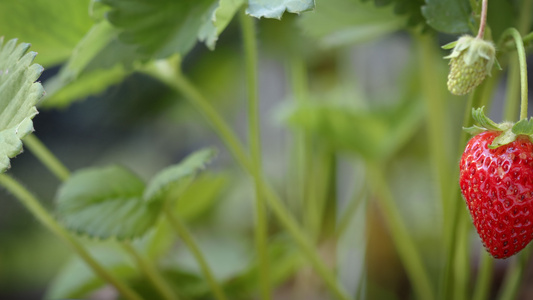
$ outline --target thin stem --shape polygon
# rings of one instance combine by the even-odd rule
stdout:
[[[481,14],[479,32],[478,30],[477,38],[482,39],[483,39],[486,25],[487,13],[488,4],[488,0],[482,0],[482,9]]]
[[[511,29],[511,33],[514,39],[516,44],[520,67],[521,91],[521,106],[520,119],[527,119],[528,113],[528,87],[527,82],[528,84],[527,73],[527,66],[523,41],[521,39],[521,35],[515,30]]]
[[[311,264],[316,272],[322,279],[331,292],[337,299],[346,300],[350,298],[346,292],[335,278],[316,252],[315,247],[310,243],[308,238],[305,236],[292,216],[285,208],[281,200],[270,186],[263,180],[259,183],[262,185],[261,190],[265,191],[269,205],[281,223],[296,242],[303,254]]]
[[[193,236],[191,234],[182,222],[175,216],[170,208],[166,207],[164,210],[164,214],[172,227],[187,246],[195,258],[199,265],[216,299],[221,300],[225,300],[227,299],[222,289],[219,284],[216,280],[214,275],[199,247],[194,240]]]
[[[391,234],[393,241],[406,270],[418,299],[423,299],[430,300],[435,298],[428,274],[424,267],[420,254],[400,215],[394,202],[393,197],[386,180],[382,167],[372,165],[368,165],[368,171],[370,179],[368,182],[371,184],[372,192],[376,195],[376,199],[384,215],[384,219]]]
[[[35,135],[32,134],[27,136],[23,139],[24,144],[56,177],[62,181],[67,180],[70,175],[69,171],[57,158]]]
[[[101,278],[114,286],[123,297],[129,300],[143,300],[140,296],[123,282],[112,274],[97,262],[89,253],[75,238],[71,236],[69,232],[56,222],[56,220],[49,214],[35,197],[30,192],[14,179],[6,174],[0,174],[0,185],[4,186],[8,191],[18,198],[21,203],[29,210],[31,214],[41,222],[45,227],[69,245],[90,268]]]
[[[483,248],[480,254],[480,264],[481,266],[478,272],[478,274],[474,292],[472,300],[483,300],[487,299],[492,279],[493,268],[494,260]]]
[[[161,62],[152,69],[147,69],[146,72],[166,83],[177,92],[183,94],[202,114],[208,121],[228,148],[241,167],[249,174],[253,174],[253,169],[252,164],[237,137],[220,115],[194,86],[179,73],[170,73],[171,69],[165,62]],[[288,232],[294,240],[304,255],[308,260],[333,294],[339,299],[345,300],[350,298],[325,265],[312,245],[299,227],[294,218],[286,208],[280,198],[274,190],[264,179],[260,173],[260,189],[266,198],[267,203],[282,225]]]
[[[533,32],[528,33],[527,35],[523,36],[523,41],[524,43],[533,41]]]
[[[259,176],[262,172],[261,151],[260,122],[258,91],[258,54],[254,21],[242,11],[240,14],[240,21],[242,30],[246,71],[246,80],[248,96],[248,135],[250,146],[251,157],[252,159],[256,201],[255,206],[256,221],[255,232],[255,245],[259,260],[259,272],[261,299],[266,300],[271,299],[271,286],[270,281],[269,262],[267,250],[268,231],[267,214],[263,194],[259,189]]]
[[[528,97],[527,74],[527,66],[524,45],[522,38],[518,30],[514,28],[509,28],[502,34],[502,38],[498,44],[500,45],[504,42],[506,37],[509,35],[514,39],[515,45],[517,51],[520,71],[521,98],[520,119],[527,119],[528,113]],[[512,100],[511,98],[506,100]]]
[[[335,232],[337,217],[337,205],[338,201],[337,196],[337,157],[334,151],[330,149],[326,149],[324,154],[325,172],[323,173],[325,177],[324,181],[325,185],[320,202],[316,204],[318,207],[318,211],[320,216],[319,225],[321,227],[320,238],[327,238],[332,237],[336,239]]]
[[[290,176],[287,180],[294,180],[294,183],[290,182],[286,185],[292,193],[288,195],[294,195],[298,205],[298,210],[304,212],[303,227],[310,232],[311,224],[308,211],[312,208],[308,204],[309,199],[315,199],[314,188],[310,181],[310,175],[314,165],[314,161],[312,155],[312,146],[308,130],[303,129],[298,131],[292,132],[292,143],[293,141],[288,173]],[[307,67],[304,59],[300,56],[290,56],[288,63],[287,71],[290,76],[290,80],[294,100],[299,106],[308,101],[308,88]]]
[[[349,225],[354,215],[357,211],[360,206],[364,201],[366,197],[365,198],[366,191],[365,187],[366,183],[364,183],[362,187],[357,191],[354,191],[354,194],[350,200],[346,208],[343,211],[345,212],[341,216],[339,221],[337,227],[335,235],[338,237],[342,236]]]
[[[510,300],[517,299],[518,290],[522,281],[523,275],[526,268],[531,253],[531,249],[528,249],[519,254],[519,255],[511,265],[508,270],[505,278],[499,299],[504,300]]]
[[[450,166],[450,159],[446,152],[447,146],[450,142],[451,138],[447,129],[444,125],[447,124],[445,116],[446,110],[446,92],[445,87],[442,83],[445,78],[438,77],[439,72],[436,72],[434,67],[438,54],[435,49],[433,40],[424,36],[420,36],[418,40],[418,45],[420,53],[419,57],[420,75],[422,90],[428,112],[427,120],[428,126],[428,137],[431,160],[434,164],[434,173],[438,183],[438,187],[441,204],[443,211],[443,217],[444,241],[447,258],[445,262],[441,293],[438,294],[445,300],[453,298],[448,294],[454,290],[453,271],[453,262],[455,258],[455,236],[457,223],[456,220],[459,210],[459,202],[453,198],[453,193],[454,189],[450,180],[452,173]]]
[[[519,87],[520,75],[518,70],[519,66],[518,58],[511,57],[510,60],[507,75],[506,91],[505,100],[505,105],[503,117],[504,120],[515,120],[517,117],[520,104],[519,97]]]
[[[456,239],[455,243],[456,247],[456,254],[453,263],[455,265],[454,270],[454,282],[453,299],[456,300],[462,300],[467,299],[467,290],[469,283],[469,272],[470,268],[469,253],[469,234],[470,228],[468,222],[468,215],[464,213],[459,215],[458,216],[458,222]]]
[[[188,101],[199,111],[212,127],[226,145],[239,165],[251,174],[253,169],[252,162],[244,149],[244,147],[230,127],[204,96],[200,93],[192,83],[183,76],[179,70],[176,70],[176,66],[172,66],[166,61],[158,61],[150,68],[145,70],[145,72],[157,78],[179,93],[183,94]]]
[[[167,300],[177,300],[179,299],[163,276],[159,272],[155,266],[148,260],[143,257],[130,243],[126,241],[122,241],[120,244],[125,251],[132,256],[140,270],[145,274],[148,279],[154,286],[158,291],[163,298]]]

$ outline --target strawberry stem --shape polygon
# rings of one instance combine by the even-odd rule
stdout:
[[[480,26],[478,31],[477,38],[482,39],[483,39],[486,25],[487,13],[488,4],[488,0],[483,0],[482,3],[482,8],[480,22]]]
[[[502,35],[502,37],[509,35],[514,39],[518,57],[520,68],[521,94],[521,100],[520,119],[527,119],[528,113],[528,96],[527,73],[527,66],[524,45],[521,35],[516,28],[508,28]]]

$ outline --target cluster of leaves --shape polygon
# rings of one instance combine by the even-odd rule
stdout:
[[[141,236],[154,226],[166,203],[179,198],[194,178],[196,174],[214,155],[214,150],[207,149],[196,153],[187,158],[181,163],[164,169],[151,180],[147,186],[134,174],[120,166],[84,169],[76,173],[60,188],[57,198],[57,212],[59,217],[67,227],[75,231],[92,237],[104,239],[114,237],[120,239],[130,239]],[[170,193],[172,198],[168,199]]]
[[[96,92],[122,80],[135,69],[157,59],[163,59],[173,55],[185,56],[199,40],[209,48],[214,48],[219,35],[237,12],[244,7],[245,1],[210,0],[204,1],[94,1],[64,6],[61,16],[43,14],[47,18],[60,18],[64,21],[78,14],[69,14],[70,10],[80,12],[85,5],[90,4],[91,18],[81,18],[79,32],[71,34],[78,44],[70,44],[73,54],[61,52],[43,58],[42,64],[51,65],[67,59],[59,74],[46,84],[48,94],[43,106],[58,107],[70,104],[74,99]],[[166,247],[155,252],[165,252],[171,248],[172,235],[160,228],[160,216],[166,208],[176,211],[182,216],[194,215],[210,205],[222,186],[219,181],[212,189],[207,188],[215,181],[199,182],[195,191],[194,177],[214,155],[213,149],[195,153],[181,163],[164,169],[146,184],[135,174],[120,166],[81,169],[73,174],[58,190],[56,213],[59,220],[71,231],[93,238],[108,240],[128,240],[142,238],[149,249],[163,242]],[[32,118],[37,114],[36,105],[44,94],[42,85],[36,81],[44,68],[31,64],[37,53],[26,53],[30,44],[17,44],[16,39],[4,44],[0,39],[0,129],[0,173],[9,167],[9,159],[22,151],[22,138],[33,130]],[[61,272],[48,292],[48,298],[82,297],[104,283],[80,262],[77,258]],[[252,1],[248,2],[247,14],[257,17],[280,18],[285,11],[297,13],[312,9],[314,1]],[[188,298],[202,298],[209,294],[209,286],[200,276],[173,268],[163,270],[164,275]],[[90,252],[102,263],[114,274],[125,279],[139,278],[136,268],[120,254],[100,245]],[[274,242],[269,246],[270,256],[278,262],[273,280],[281,283],[300,261],[296,252],[287,247],[285,242]],[[257,281],[256,263],[252,263],[229,282],[225,288],[233,292],[234,298],[246,297]],[[139,293],[153,296],[153,292],[143,280],[131,283]],[[39,14],[41,2],[37,1],[34,6],[24,2],[30,14]],[[42,43],[53,49],[50,39],[43,38]],[[204,201],[197,195],[208,192],[206,196]],[[94,22],[90,29],[86,24]],[[178,198],[185,201],[176,202]]]

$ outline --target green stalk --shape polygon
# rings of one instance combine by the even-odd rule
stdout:
[[[516,50],[517,50],[519,67],[521,99],[520,112],[520,119],[527,119],[528,113],[528,97],[527,74],[527,66],[524,45],[522,38],[518,30],[514,28],[510,28],[503,32],[499,45],[501,44],[509,34],[514,39]],[[515,103],[517,98],[516,88],[518,79],[517,77],[517,73],[512,71],[516,69],[516,61],[511,61],[510,78],[507,87],[508,92],[507,93],[506,102]],[[512,116],[512,112],[506,110],[506,117]],[[509,109],[516,109],[516,105],[512,105]]]
[[[316,198],[313,187],[310,181],[310,174],[313,174],[312,169],[314,165],[312,155],[312,146],[308,130],[302,129],[301,131],[293,132],[291,158],[291,164],[288,164],[288,174],[291,174],[288,180],[294,180],[293,184],[289,183],[286,187],[295,192],[287,194],[293,195],[298,205],[298,211],[304,212],[303,225],[305,229],[312,233],[310,229],[312,223],[307,209],[311,209],[308,204],[308,200]],[[307,68],[304,60],[299,56],[291,56],[288,63],[287,71],[290,75],[290,79],[294,101],[299,105],[304,104],[308,99],[308,91]]]
[[[485,31],[487,14],[488,0],[482,0],[482,7],[480,19],[480,24],[477,36],[477,38],[482,39],[484,38],[484,33]]]
[[[478,272],[478,276],[472,300],[484,300],[488,298],[489,292],[490,287],[492,279],[494,260],[483,248],[480,254],[480,268]]]
[[[529,33],[522,38],[524,43],[528,43],[532,41],[533,41],[533,32],[531,32]],[[505,45],[507,46],[507,42]],[[513,47],[514,49],[514,45],[512,45]]]
[[[514,39],[517,51],[519,64],[519,69],[521,92],[521,102],[520,119],[527,119],[528,111],[528,98],[527,75],[527,65],[526,61],[524,45],[519,32],[513,28],[509,28],[504,34],[510,34]]]
[[[458,216],[457,222],[458,224],[455,244],[456,246],[456,251],[455,260],[453,261],[454,267],[454,274],[453,272],[454,281],[453,300],[462,300],[467,299],[467,291],[470,277],[469,242],[468,235],[469,237],[470,227],[468,223],[469,217],[464,212]]]
[[[164,299],[169,300],[177,300],[179,299],[167,282],[152,263],[139,254],[135,248],[127,241],[122,241],[120,244],[127,253],[134,258],[139,268],[147,277],[149,281],[153,284],[156,289]]]
[[[311,264],[316,272],[322,279],[331,292],[337,299],[346,300],[350,298],[346,292],[335,278],[317,253],[315,247],[310,243],[308,238],[303,233],[294,219],[291,215],[285,208],[281,200],[270,186],[263,180],[259,183],[262,185],[261,190],[265,191],[270,207],[281,223],[292,237],[304,255]]]
[[[179,73],[174,73],[168,72],[174,69],[165,64],[167,62],[160,62],[155,68],[144,70],[149,74],[159,79],[177,92],[183,94],[202,114],[208,121],[242,168],[249,174],[254,174],[252,163],[247,156],[244,148],[230,128],[220,115],[194,86]],[[304,255],[309,261],[331,292],[339,299],[345,300],[350,298],[325,265],[312,245],[299,227],[293,216],[287,210],[279,197],[272,187],[270,187],[264,179],[262,174],[260,174],[259,186],[259,190],[266,196],[267,203],[280,222],[294,240]]]
[[[445,262],[441,294],[439,294],[444,300],[451,299],[449,293],[454,290],[453,273],[453,262],[455,259],[455,235],[457,223],[456,221],[459,211],[459,202],[452,198],[454,189],[450,184],[450,177],[452,173],[450,166],[449,159],[446,150],[450,140],[445,127],[446,97],[446,90],[442,89],[443,84],[437,76],[434,66],[436,53],[433,39],[421,36],[418,40],[420,63],[419,61],[421,79],[424,97],[427,101],[428,117],[427,116],[429,147],[431,160],[434,164],[434,170],[437,179],[443,213],[444,240],[447,258]]]
[[[166,61],[158,61],[152,66],[144,71],[150,75],[160,80],[166,84],[176,92],[182,94],[204,117],[226,145],[236,161],[242,168],[253,175],[253,167],[252,162],[240,141],[230,127],[221,116],[209,102],[196,88],[177,68],[179,66],[172,66]]]
[[[330,149],[326,149],[324,154],[325,164],[325,171],[322,176],[326,178],[324,181],[325,185],[320,202],[316,204],[318,207],[317,212],[318,210],[320,218],[318,224],[320,228],[320,238],[325,239],[332,237],[336,239],[335,233],[337,218],[337,158],[335,152]]]
[[[260,122],[258,92],[258,65],[257,67],[258,55],[255,27],[252,18],[247,16],[243,10],[239,15],[242,30],[246,71],[246,80],[248,96],[248,127],[249,131],[248,135],[252,162],[256,201],[255,206],[256,211],[255,242],[256,251],[259,258],[259,279],[260,283],[261,299],[266,300],[271,299],[271,288],[269,266],[269,262],[267,250],[268,233],[267,214],[263,194],[259,189],[259,176],[262,172],[261,151]]]
[[[24,145],[45,165],[56,177],[62,181],[67,180],[70,175],[69,171],[54,155],[35,135],[31,134],[23,138]]]
[[[517,298],[518,291],[523,277],[524,272],[527,266],[528,258],[530,257],[531,251],[530,249],[526,249],[524,252],[520,253],[518,257],[513,262],[509,268],[506,274],[503,285],[500,295],[498,299],[503,300],[512,300]]]
[[[357,211],[361,204],[364,202],[366,191],[367,190],[363,187],[367,184],[364,184],[358,191],[354,191],[354,193],[345,209],[344,208],[344,213],[340,216],[340,220],[338,223],[335,235],[338,237],[342,236],[349,225],[354,215]]]
[[[214,295],[217,300],[225,300],[227,299],[220,285],[216,280],[214,275],[199,247],[194,240],[193,236],[191,234],[185,226],[173,213],[171,208],[167,206],[164,210],[164,213],[171,226],[187,246],[195,258],[199,265]]]
[[[517,114],[519,107],[519,89],[518,89],[520,77],[518,69],[519,69],[519,63],[517,58],[510,58],[506,88],[505,107],[503,116],[504,120],[516,120]]]
[[[14,179],[6,174],[0,174],[0,184],[6,188],[11,193],[18,198],[21,203],[29,210],[31,214],[39,220],[45,227],[69,245],[90,268],[101,278],[110,284],[114,286],[123,297],[129,300],[143,300],[140,296],[123,282],[112,274],[97,262],[89,253],[75,238],[71,236],[69,232],[56,222],[56,221],[41,205],[39,201],[25,188]]]
[[[391,234],[393,241],[410,280],[413,286],[416,295],[418,299],[430,300],[435,298],[428,274],[424,267],[420,254],[400,215],[394,202],[392,193],[389,188],[382,167],[368,164],[368,170],[372,192],[376,195],[376,199],[380,208],[384,215],[384,219]]]

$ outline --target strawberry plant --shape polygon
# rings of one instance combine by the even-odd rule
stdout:
[[[533,51],[532,0],[372,0],[81,0],[75,1],[21,0],[0,2],[0,206],[0,299],[166,299],[263,299],[528,299],[533,231],[533,125],[528,112],[527,55]]]

